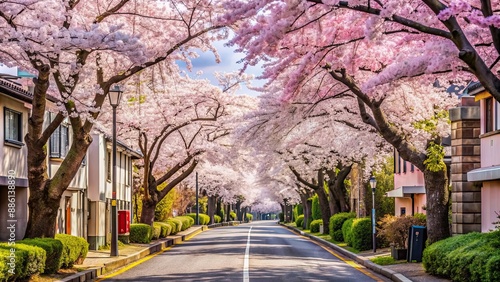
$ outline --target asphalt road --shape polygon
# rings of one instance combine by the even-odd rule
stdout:
[[[264,281],[391,281],[364,268],[354,267],[306,238],[293,233],[287,229],[277,225],[275,221],[258,221],[253,223],[236,226],[211,229],[200,234],[187,241],[153,257],[142,263],[104,281]]]

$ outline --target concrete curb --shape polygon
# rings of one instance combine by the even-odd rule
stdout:
[[[59,280],[56,282],[76,282],[93,281],[98,278],[98,277],[122,267],[138,260],[152,254],[159,252],[163,249],[171,246],[179,244],[188,239],[200,233],[209,229],[207,226],[200,226],[200,228],[196,228],[188,232],[181,235],[175,235],[171,238],[167,238],[155,243],[143,250],[138,252],[105,264],[99,267],[90,268]]]
[[[280,223],[282,226],[311,239],[311,240],[315,241],[352,260],[361,265],[394,281],[401,282],[411,282],[411,280],[406,277],[402,274],[389,269],[383,267],[374,263],[368,259],[364,257],[359,256],[345,249],[325,240],[304,232],[300,230],[290,226],[285,225]]]

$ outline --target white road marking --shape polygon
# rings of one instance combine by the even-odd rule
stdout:
[[[244,261],[243,278],[243,282],[249,282],[249,251],[250,247],[251,231],[252,227],[249,228],[247,242],[245,253]]]

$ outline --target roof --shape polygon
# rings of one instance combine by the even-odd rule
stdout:
[[[19,86],[13,83],[3,79],[0,79],[0,92],[1,92],[12,97],[28,103],[32,103],[33,98],[33,94]]]
[[[468,172],[467,175],[467,181],[474,182],[489,181],[496,180],[500,179],[500,166],[490,166],[492,167],[487,167],[475,169]]]
[[[395,197],[399,198],[406,197],[410,197],[411,194],[426,194],[425,187],[426,186],[402,186],[398,188],[391,191],[388,191],[386,194],[387,197]]]
[[[137,151],[130,147],[126,145],[126,144],[119,140],[117,140],[117,147],[118,147],[122,148],[125,152],[131,155],[133,159],[139,159],[143,157],[142,153],[138,151]],[[113,138],[111,137],[105,136],[106,141],[111,143],[113,140]]]

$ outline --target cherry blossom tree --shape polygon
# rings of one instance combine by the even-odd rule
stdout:
[[[226,17],[227,23],[238,27],[237,34],[231,42],[239,45],[246,53],[245,63],[251,65],[264,61],[265,72],[262,76],[276,82],[284,72],[289,76],[281,83],[283,91],[277,93],[283,103],[292,103],[301,95],[307,94],[311,99],[315,97],[332,98],[349,93],[355,100],[346,108],[358,113],[362,120],[399,151],[401,156],[412,163],[424,173],[428,202],[428,217],[429,241],[433,242],[449,236],[448,213],[448,182],[441,144],[441,139],[450,133],[445,110],[458,102],[441,88],[434,87],[436,79],[447,81],[452,78],[463,79],[458,71],[463,67],[463,63],[453,56],[453,45],[445,40],[437,40],[427,45],[422,37],[397,25],[386,26],[383,19],[354,11],[338,9],[338,1],[332,1],[327,5],[306,1],[285,1],[232,2],[226,6],[232,10]],[[444,55],[438,63],[428,59],[431,53]],[[317,91],[302,91],[312,84],[316,86]],[[351,6],[356,7],[363,1],[358,1]],[[320,82],[313,80],[319,76]]]
[[[127,83],[127,103],[119,109],[118,137],[129,142],[142,153],[143,157],[140,164],[142,194],[142,211],[140,221],[147,224],[153,224],[155,207],[172,189],[193,172],[203,154],[209,159],[213,152],[218,151],[216,141],[227,134],[230,130],[224,122],[232,119],[231,112],[228,108],[232,100],[232,93],[211,84],[208,80],[192,79],[181,75],[177,68],[168,68],[159,63],[158,67],[153,67],[143,71]]]
[[[261,101],[259,110],[253,113],[252,121],[243,131],[243,136],[247,143],[266,156],[268,160],[264,166],[262,172],[267,175],[274,171],[280,172],[267,177],[271,179],[279,179],[281,174],[291,176],[293,180],[287,185],[295,190],[295,195],[301,196],[304,207],[308,207],[307,199],[308,191],[305,187],[314,190],[318,195],[322,212],[324,226],[328,227],[330,215],[350,210],[347,193],[344,182],[350,171],[351,165],[356,162],[363,162],[370,166],[379,160],[387,150],[386,143],[368,126],[362,122],[358,112],[350,109],[355,100],[354,95],[345,93],[335,97],[329,96],[318,87],[321,83],[325,84],[323,75],[314,77],[295,95],[293,100],[282,102],[281,97],[284,93],[282,85],[287,81],[289,73],[285,72],[266,89],[266,94],[261,96]],[[367,160],[367,156],[375,152],[377,156]],[[325,88],[338,87],[333,84],[328,84]],[[272,162],[270,156],[274,156],[276,160]],[[315,93],[313,97],[309,96],[310,92]]]
[[[221,7],[209,1],[165,1],[133,0],[113,1],[103,0],[88,2],[82,1],[25,0],[2,2],[0,6],[0,23],[2,35],[0,61],[8,65],[16,65],[36,74],[32,111],[25,140],[28,151],[28,177],[30,192],[28,225],[25,237],[53,237],[58,209],[61,196],[78,170],[81,162],[92,140],[89,134],[104,102],[111,86],[161,62],[173,63],[177,60],[189,61],[195,54],[192,50],[211,50],[216,53],[210,42],[225,37],[224,32],[212,32],[222,27],[215,19]],[[70,121],[74,140],[61,166],[51,179],[48,178],[46,162],[46,144],[50,136],[67,115]],[[58,111],[54,119],[44,125],[44,115],[47,108],[46,99],[48,95],[58,98]]]

